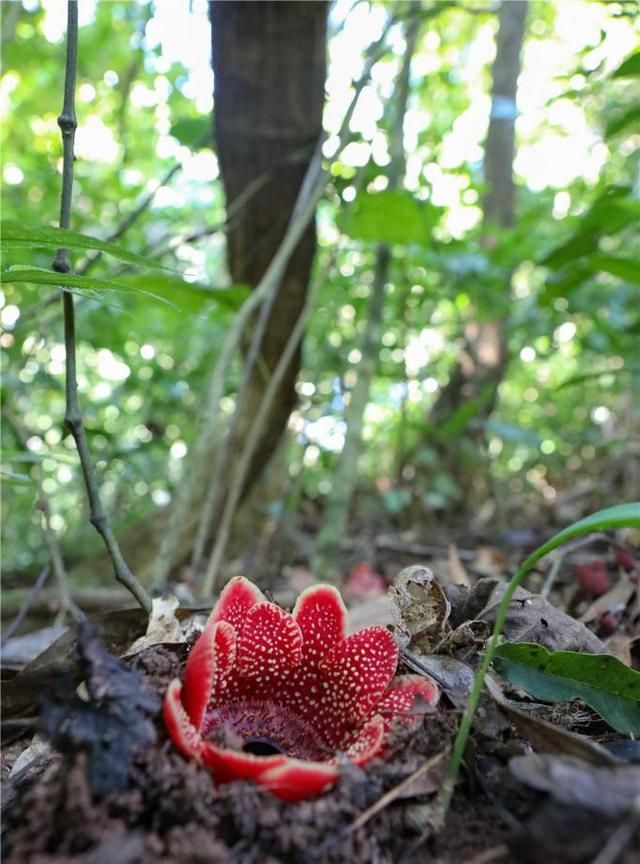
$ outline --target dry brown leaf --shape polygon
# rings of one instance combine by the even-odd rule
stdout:
[[[134,655],[147,648],[160,643],[177,643],[186,641],[180,623],[176,617],[175,613],[179,605],[178,599],[171,594],[168,598],[153,598],[152,603],[152,610],[150,615],[146,633],[133,642],[129,648],[122,656],[127,657]]]
[[[472,582],[469,576],[466,569],[463,564],[456,545],[452,543],[449,546],[448,565],[452,583],[463,585],[470,589]]]
[[[540,718],[531,712],[525,712],[507,699],[497,681],[488,674],[485,679],[486,688],[493,699],[507,715],[520,734],[530,742],[538,752],[576,757],[595,765],[611,765],[620,764],[620,760],[603,747],[589,739]]]
[[[609,611],[616,612],[625,608],[636,590],[638,586],[632,582],[627,574],[622,574],[611,589],[593,601],[581,616],[579,620],[585,623],[589,623],[598,619],[605,612]]]
[[[519,587],[514,594],[503,630],[503,635],[510,641],[536,642],[551,650],[573,650],[591,653],[603,653],[605,648],[602,642],[582,623],[556,608],[541,596]],[[481,620],[494,625],[498,607],[507,587],[507,583],[490,577],[480,580],[470,592],[457,586],[447,586],[445,590],[451,604],[451,623],[455,628],[466,621]]]
[[[619,817],[640,806],[640,765],[597,766],[590,764],[574,757],[531,754],[513,757],[509,763],[510,772],[521,782],[539,791],[548,792],[554,800],[563,804],[584,807],[608,817]]]
[[[450,604],[444,591],[429,568],[419,565],[415,565],[403,569],[396,577],[393,585],[389,590],[394,603],[393,610],[395,633],[401,645],[424,654],[431,653],[448,630],[448,622],[450,611]]]

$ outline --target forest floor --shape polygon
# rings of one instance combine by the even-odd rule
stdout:
[[[386,761],[378,760],[361,769],[346,761],[338,784],[319,798],[294,804],[281,802],[247,781],[216,785],[206,769],[182,757],[169,740],[159,708],[169,682],[182,674],[189,642],[152,644],[121,660],[117,659],[144,630],[139,611],[97,616],[97,627],[82,634],[74,654],[71,633],[4,684],[5,743],[2,754],[3,802],[3,860],[8,864],[141,864],[148,861],[163,864],[262,864],[324,862],[487,864],[494,862],[633,864],[640,859],[639,816],[629,803],[640,800],[640,757],[637,742],[614,732],[580,700],[556,707],[529,701],[521,690],[497,681],[483,696],[444,830],[433,831],[435,795],[440,788],[467,694],[459,674],[476,667],[495,605],[496,578],[472,578],[469,587],[449,586],[450,613],[440,620],[442,641],[429,670],[438,675],[444,693],[437,708],[422,716],[416,729],[394,731]],[[506,625],[507,638],[542,642],[550,648],[599,651],[598,621],[588,627],[578,619],[589,604],[575,605],[575,586],[566,584],[555,602],[571,607],[572,615],[533,594],[523,593]],[[632,580],[624,611],[604,646],[637,660],[632,628],[638,624],[637,584]],[[355,604],[352,625],[387,622],[389,602],[382,596]],[[402,656],[414,674],[420,654],[408,649]],[[619,571],[608,591],[627,583],[628,576]],[[39,734],[33,739],[33,717],[41,704]]]

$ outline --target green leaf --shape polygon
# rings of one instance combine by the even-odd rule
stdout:
[[[0,272],[0,284],[33,283],[65,288],[78,289],[89,292],[119,291],[128,292],[135,292],[155,297],[163,302],[170,302],[152,292],[124,282],[119,282],[91,277],[59,273],[41,268],[34,268],[18,266]]]
[[[515,584],[514,590],[524,577],[541,558],[562,544],[577,537],[593,532],[611,530],[627,527],[640,527],[640,502],[630,502],[601,510],[572,524],[555,535],[531,554],[520,567],[510,585]]]
[[[377,193],[363,193],[357,197],[350,211],[344,212],[338,223],[341,231],[357,240],[391,244],[429,244],[431,237],[431,231],[437,220],[437,211],[432,205],[418,200],[405,190],[388,190]]]
[[[6,248],[13,247],[25,247],[66,248],[99,251],[131,264],[158,270],[170,270],[171,268],[164,267],[154,260],[150,258],[132,253],[115,244],[100,240],[89,235],[66,229],[43,225],[30,225],[14,219],[3,219],[0,223],[0,233],[2,246]]]
[[[144,290],[146,294],[166,300],[188,313],[198,313],[209,304],[213,302],[232,311],[238,310],[250,292],[249,286],[242,284],[237,284],[220,288],[214,288],[198,283],[193,283],[163,274],[129,274],[119,277],[119,282],[134,290]]]
[[[532,447],[539,447],[541,440],[540,434],[534,429],[525,428],[501,421],[493,417],[486,422],[486,429],[489,434],[496,436],[506,441],[525,444]]]
[[[541,264],[552,269],[558,269],[568,263],[587,254],[593,250],[595,243],[594,233],[591,231],[584,231],[573,235],[565,242],[559,246],[555,247],[548,255],[541,260]]]
[[[595,271],[603,271],[611,274],[625,281],[635,284],[640,284],[640,264],[637,259],[626,258],[604,254],[595,254],[588,257],[587,261],[590,267]]]
[[[170,128],[170,134],[183,144],[193,149],[201,149],[205,147],[212,148],[213,130],[210,116],[197,117],[183,118],[176,121]]]
[[[635,106],[622,113],[616,113],[607,123],[604,132],[605,139],[610,138],[631,127],[634,132],[640,125],[640,106]]]
[[[548,702],[561,702],[579,698],[600,714],[607,723],[620,732],[628,734],[640,734],[640,673],[633,670],[611,655],[598,655],[567,651],[550,652],[542,646],[534,643],[506,643],[497,648],[494,660],[495,667],[509,681],[524,690],[533,698]]]
[[[611,78],[614,79],[624,77],[631,77],[640,76],[640,51],[636,51],[624,60],[620,66],[611,74]]]
[[[241,306],[250,290],[246,285],[240,284],[222,288],[213,288],[197,283],[192,283],[163,274],[144,274],[123,275],[116,281],[71,274],[63,274],[41,268],[33,268],[16,266],[8,270],[0,271],[0,284],[11,283],[34,283],[72,289],[79,289],[80,293],[87,292],[119,291],[151,298],[188,313],[199,313],[206,305],[213,302],[234,311]]]
[[[630,374],[640,374],[640,367],[624,367],[619,369],[605,369],[583,373],[569,377],[554,388],[555,392],[592,380],[601,378],[605,376],[618,376]]]

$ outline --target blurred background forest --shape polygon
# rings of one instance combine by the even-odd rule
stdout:
[[[206,593],[239,570],[269,588],[309,573],[339,583],[355,573],[392,575],[393,562],[456,543],[463,552],[485,542],[508,552],[533,546],[548,532],[596,508],[633,499],[640,489],[640,241],[640,10],[637,2],[459,2],[213,3],[213,71],[210,14],[206,2],[83,2],[80,12],[75,179],[71,227],[168,267],[150,270],[91,251],[71,250],[75,271],[88,281],[76,290],[79,389],[82,410],[104,502],[129,563],[142,582],[156,589],[179,585],[185,599]],[[20,266],[51,268],[52,251],[34,244],[6,248],[2,286],[3,412],[3,581],[6,610],[13,615],[36,576],[49,562],[88,606],[99,590],[116,588],[101,542],[91,525],[73,438],[65,430],[63,322],[58,287],[17,280]],[[32,0],[2,4],[2,215],[29,226],[58,224],[61,154],[57,117],[62,104],[66,5]],[[220,357],[286,232],[303,179],[316,165],[318,207],[281,279],[275,281],[224,368]],[[302,311],[306,328],[300,344],[290,338]],[[280,364],[269,405],[261,402]],[[323,128],[321,165],[314,155]]]

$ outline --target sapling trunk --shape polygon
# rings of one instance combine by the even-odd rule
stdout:
[[[356,483],[359,459],[363,444],[364,417],[378,358],[386,288],[392,256],[389,247],[381,244],[376,249],[373,281],[356,380],[345,416],[347,430],[343,449],[337,464],[321,528],[318,535],[312,569],[316,578],[335,584],[341,581],[341,545],[347,531],[352,500]],[[403,138],[404,119],[408,103],[410,66],[416,44],[419,24],[418,7],[414,5],[406,32],[406,49],[401,65],[393,98],[396,108],[390,143],[391,158],[387,173],[389,189],[399,188],[402,184],[405,166]]]

